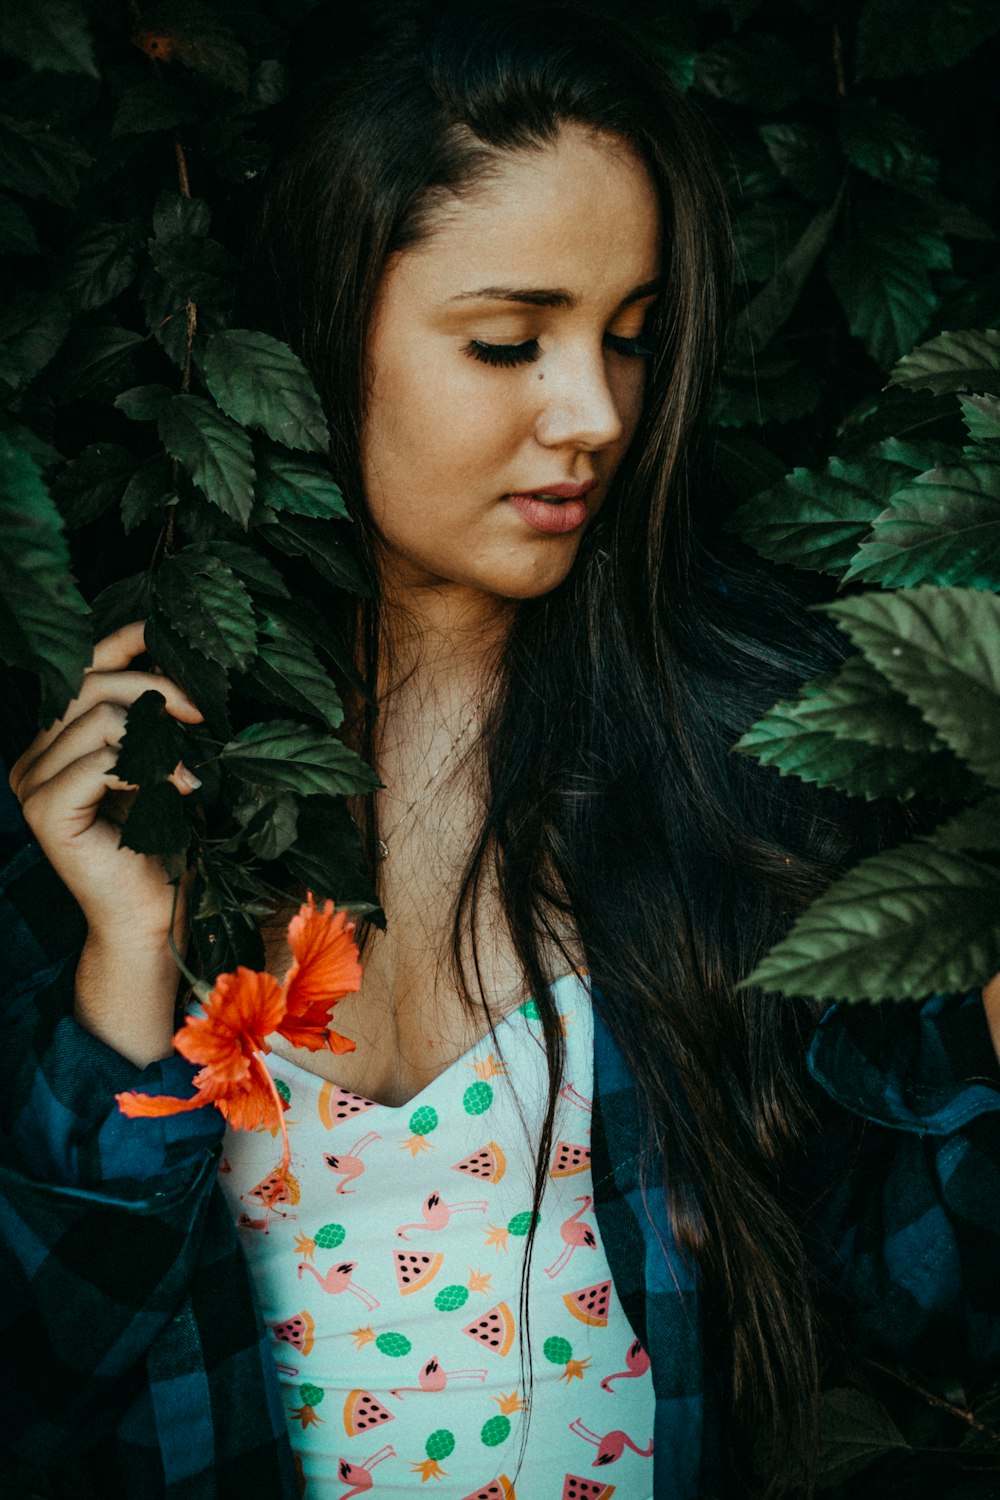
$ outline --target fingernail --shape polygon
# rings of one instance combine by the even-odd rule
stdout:
[[[193,791],[202,786],[202,781],[198,778],[189,770],[185,767],[180,767],[175,773],[176,779],[181,782],[184,786]]]

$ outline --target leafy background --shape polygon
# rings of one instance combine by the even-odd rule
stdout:
[[[322,608],[329,589],[361,590],[342,500],[328,465],[326,423],[310,379],[290,349],[232,317],[244,200],[269,160],[294,40],[316,6],[307,0],[17,1],[0,11],[0,251],[6,294],[0,318],[0,648],[7,762],[76,694],[94,639],[132,618],[147,618],[150,658],[182,684],[207,715],[200,729],[178,727],[151,693],[131,711],[122,759],[139,790],[122,833],[127,843],[196,870],[194,942],[205,973],[264,960],[255,920],[290,883],[306,884],[378,919],[342,797],[374,788],[376,778],[337,737],[349,665]],[[848,636],[857,654],[754,725],[737,748],[791,774],[867,798],[895,795],[932,809],[928,833],[849,872],[801,921],[755,976],[776,992],[886,1001],[977,983],[1000,967],[1000,334],[996,0],[638,0],[627,8],[712,131],[730,190],[738,255],[737,314],[714,413],[715,481],[731,498],[736,529],[764,555],[797,571]],[[821,1485],[835,1500],[1000,1493],[1000,1388],[936,1388],[914,1372],[874,1369],[826,1393]],[[10,1471],[0,1487],[26,1497],[80,1494],[79,1480]],[[202,792],[183,801],[163,779],[182,756],[203,778]]]

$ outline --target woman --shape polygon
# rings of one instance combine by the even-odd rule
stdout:
[[[728,748],[752,716],[828,659],[830,647],[774,578],[717,558],[716,526],[691,455],[719,336],[726,275],[721,198],[696,126],[656,68],[604,18],[469,7],[401,19],[299,98],[287,149],[267,177],[250,295],[259,315],[307,358],[332,419],[335,471],[355,518],[373,601],[344,620],[379,716],[357,703],[348,726],[387,788],[356,811],[390,926],[366,933],[364,987],[337,1012],[357,1051],[322,1063],[284,1047],[274,1070],[286,1088],[299,1201],[266,1202],[269,1138],[226,1138],[222,1189],[215,1182],[222,1122],[209,1109],[157,1123],[121,1120],[114,1092],[189,1089],[190,1069],[170,1053],[176,975],[167,946],[171,895],[156,864],[119,850],[105,802],[127,705],[153,684],[182,722],[201,716],[172,683],[130,666],[143,647],[138,624],[100,643],[79,700],[15,765],[11,781],[35,837],[85,916],[83,953],[21,943],[6,1042],[9,1248],[19,1304],[8,1325],[52,1372],[46,1392],[20,1375],[7,1403],[25,1456],[78,1454],[108,1495],[296,1495],[288,1426],[309,1496],[406,1493],[433,1478],[446,1494],[697,1496],[747,1492],[752,1436],[809,1462],[827,1309],[853,1308],[851,1337],[890,1357],[937,1356],[952,1369],[995,1358],[1000,1334],[983,1247],[997,1236],[986,1206],[953,1202],[951,1167],[996,1159],[997,1062],[979,995],[895,1017],[889,1063],[881,1063],[881,1019],[828,1017],[809,1048],[817,1014],[735,990],[739,980],[821,883],[864,845],[846,806],[730,758]],[[21,855],[12,900],[25,910],[40,865]],[[462,1282],[441,1280],[472,1243],[480,1253]],[[858,1146],[857,1116],[876,1121]]]

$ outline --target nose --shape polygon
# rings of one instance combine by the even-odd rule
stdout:
[[[571,447],[583,450],[598,450],[616,443],[623,434],[622,397],[610,380],[604,351],[602,347],[596,353],[589,350],[566,351],[560,359],[547,361],[536,388],[539,402],[535,431],[537,440],[545,447]]]

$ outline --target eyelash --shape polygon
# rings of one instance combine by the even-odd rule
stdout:
[[[492,367],[508,368],[534,362],[539,358],[540,352],[537,339],[517,344],[492,344],[479,340],[473,340],[464,347],[464,352],[477,361]],[[653,352],[640,338],[624,338],[610,333],[605,335],[605,344],[611,351],[626,357],[649,358]]]

